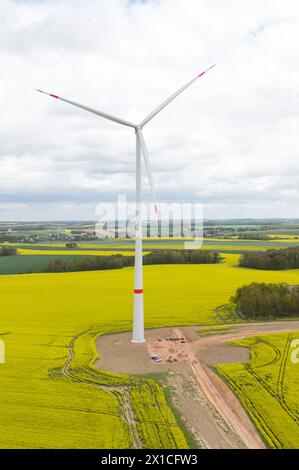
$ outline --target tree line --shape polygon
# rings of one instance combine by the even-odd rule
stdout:
[[[0,256],[7,256],[16,255],[17,253],[17,249],[15,247],[7,246],[0,246]]]
[[[262,234],[256,233],[258,234],[244,233],[238,236],[239,239],[250,240],[257,240],[266,241],[271,239],[268,235]]]
[[[237,289],[235,296],[230,299],[234,306],[237,313],[243,318],[255,320],[266,320],[299,315],[299,286],[290,286],[286,284],[276,284],[252,283]]]
[[[190,250],[161,250],[157,251],[154,251],[143,256],[143,260],[144,264],[205,264],[210,264],[219,263],[222,259],[219,253],[208,251],[198,250],[200,251]]]
[[[118,269],[134,265],[134,256],[110,255],[105,256],[97,256],[69,260],[65,259],[57,259],[50,262],[48,264],[43,270],[43,272],[65,272],[86,271],[99,270],[114,269]]]
[[[278,249],[272,249],[262,252],[247,252],[241,255],[239,263],[240,266],[245,267],[258,269],[273,270],[277,270],[294,269],[299,268],[299,247],[288,247],[290,248]]]
[[[43,270],[43,272],[63,272],[86,271],[112,269],[119,269],[134,265],[134,256],[125,256],[118,254],[114,255],[98,256],[70,260],[64,259],[59,259],[51,261]],[[211,264],[220,262],[222,257],[217,253],[206,251],[180,250],[167,250],[163,251],[155,251],[143,256],[143,262],[145,265],[158,264]]]

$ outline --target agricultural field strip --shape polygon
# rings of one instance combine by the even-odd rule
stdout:
[[[80,374],[76,373],[70,369],[70,365],[74,358],[74,344],[77,338],[78,337],[74,337],[71,342],[69,346],[69,355],[67,360],[63,367],[63,374],[67,377],[77,382],[83,382],[102,389],[103,390],[111,393],[116,397],[119,402],[120,409],[125,422],[129,428],[131,437],[131,441],[133,448],[141,448],[142,446],[140,438],[132,410],[131,402],[125,386],[114,386],[104,385],[98,384],[85,378],[81,378]]]
[[[247,371],[254,376],[257,381],[261,383],[264,387],[274,399],[279,401],[282,407],[289,416],[293,420],[299,424],[298,417],[299,413],[295,410],[290,409],[285,400],[283,387],[286,364],[289,355],[291,340],[292,342],[292,334],[290,333],[287,338],[284,349],[282,355],[280,352],[275,346],[263,340],[264,344],[268,344],[268,346],[276,349],[276,359],[268,363],[262,364],[253,368],[250,364],[245,364]],[[269,386],[266,381],[259,377],[255,370],[267,366],[272,365],[278,362],[280,360],[279,374],[277,379],[276,390],[272,390]]]
[[[130,431],[131,445],[135,448],[160,448],[165,446],[169,448],[183,448],[187,446],[184,436],[179,428],[171,411],[168,407],[165,397],[159,385],[153,380],[140,378],[132,376],[127,376],[100,371],[93,364],[98,358],[95,345],[95,341],[99,334],[96,330],[87,330],[73,338],[69,347],[69,356],[63,367],[63,374],[70,379],[96,387],[114,395],[119,402],[121,415]],[[75,357],[76,342],[83,340],[83,351],[83,356],[89,360],[81,362],[81,354]],[[157,409],[155,414],[152,407]],[[71,366],[75,360],[77,364]]]
[[[219,365],[217,369],[221,376],[230,386],[237,395],[246,410],[252,418],[260,432],[270,447],[278,447],[283,448],[291,446],[298,446],[298,430],[291,437],[287,435],[287,431],[290,424],[283,415],[283,411],[291,419],[291,423],[294,423],[295,428],[299,426],[298,410],[291,408],[287,403],[285,396],[285,386],[288,391],[291,387],[290,383],[285,384],[285,376],[286,366],[289,355],[291,341],[293,336],[291,332],[287,334],[286,329],[284,324],[285,345],[284,343],[281,351],[278,347],[270,343],[283,335],[276,328],[274,332],[270,327],[265,337],[265,331],[260,332],[262,336],[255,337],[259,333],[251,331],[250,334],[234,335],[229,335],[231,341],[238,345],[243,346],[252,347],[256,344],[260,346],[265,343],[274,352],[274,356],[270,361],[262,362],[253,365],[252,360],[243,364]],[[277,418],[277,422],[281,421],[280,425],[275,422],[272,426],[264,415],[266,410],[261,404],[255,403],[254,394],[246,395],[246,390],[238,384],[238,370],[241,375],[245,371],[250,374],[253,379],[252,386],[255,383],[262,387],[270,396],[273,401],[272,406],[277,403],[281,406],[282,411],[279,415],[273,411],[273,419]],[[269,375],[270,369],[263,378],[261,374],[265,368],[272,367],[280,362],[277,377],[273,387],[269,381]],[[296,332],[299,337],[298,326],[298,322],[290,322],[289,330]],[[241,339],[250,337],[257,342],[254,343],[247,343]],[[269,403],[264,405],[268,408]],[[293,374],[297,375],[295,369]],[[296,385],[298,389],[299,381]],[[275,427],[276,432],[272,431]],[[297,434],[297,443],[295,443],[296,439]],[[230,373],[231,370],[235,371]]]
[[[1,443],[10,438],[11,424],[16,418],[14,410],[16,405],[15,393],[11,392],[21,380],[30,390],[29,400],[35,387],[47,387],[47,392],[43,395],[35,394],[35,398],[42,404],[50,397],[53,403],[47,406],[50,412],[52,406],[62,407],[61,398],[55,403],[55,390],[64,390],[63,403],[65,410],[75,397],[80,397],[80,407],[85,401],[86,391],[73,385],[71,380],[64,384],[59,379],[55,386],[44,380],[49,366],[46,354],[63,350],[44,345],[37,349],[28,342],[24,342],[24,327],[28,333],[28,339],[34,338],[42,344],[41,327],[51,331],[56,342],[66,330],[71,337],[78,329],[81,331],[93,324],[99,324],[97,331],[106,334],[113,327],[114,332],[130,328],[131,310],[131,290],[133,286],[133,269],[125,268],[124,270],[77,273],[41,274],[1,276],[0,287],[2,306],[2,331],[12,332],[7,336],[8,352],[18,359],[14,362],[0,368],[1,383],[0,400],[5,407],[7,419],[2,423],[3,433]],[[153,327],[191,324],[191,325],[218,323],[213,312],[217,306],[226,302],[240,284],[254,281],[261,282],[288,282],[292,284],[298,283],[298,269],[282,272],[263,272],[252,270],[235,268],[233,264],[237,256],[228,255],[225,263],[214,265],[146,266],[144,270],[146,293],[155,292],[155,296],[146,295],[147,308],[146,327]],[[59,446],[63,442],[70,447],[74,442],[74,432],[64,430],[62,438],[57,431],[57,420],[65,421],[70,419],[70,414],[61,409],[58,417],[39,413],[27,420],[19,418],[19,434],[29,446]],[[91,441],[90,425],[91,413],[85,419],[84,414],[78,421],[78,410],[71,426],[80,426],[80,445],[94,446],[105,445],[109,447],[114,445],[109,432],[104,436],[100,434],[101,427],[96,425],[97,433],[96,442]],[[121,431],[118,422],[114,421],[114,437],[119,436],[117,441],[126,447],[126,441],[120,441]],[[43,419],[55,423],[52,433],[47,428],[47,436],[43,436],[44,423]],[[95,410],[98,402],[95,400],[90,402],[90,409]],[[33,435],[31,425],[32,419],[38,432]],[[112,408],[112,401],[107,399],[106,409]],[[24,387],[22,387],[21,403],[24,404]],[[36,373],[42,374],[43,380],[36,379]],[[10,382],[13,375],[17,378],[14,385]],[[115,293],[115,285],[119,286],[116,297]],[[89,390],[90,400],[95,395]],[[108,426],[101,420],[102,426]],[[29,348],[27,353],[24,345]]]
[[[57,255],[72,256],[76,255],[85,256],[104,256],[117,255],[134,256],[134,251],[128,249],[119,251],[113,251],[110,249],[102,249],[96,250],[92,249],[88,250],[84,249],[80,250],[65,250],[67,249],[55,250],[54,249],[48,250],[44,249],[38,250],[39,249],[34,250],[30,249],[18,248],[18,255]],[[142,253],[147,255],[147,252]]]
[[[84,252],[91,255],[97,254],[100,251],[116,252],[133,251],[134,245],[134,240],[126,240],[114,239],[113,241],[109,240],[103,240],[92,243],[79,243],[77,247],[66,249],[65,244],[61,243],[14,244],[22,254],[38,252],[47,253],[48,251],[57,252],[63,252],[63,254]],[[225,252],[240,253],[244,251],[251,251],[290,247],[299,245],[299,239],[290,238],[275,240],[276,239],[266,240],[251,240],[229,239],[220,239],[211,238],[203,240],[203,244],[200,249],[220,251]],[[186,240],[172,239],[145,239],[143,241],[144,249],[150,250],[161,249],[182,249]]]

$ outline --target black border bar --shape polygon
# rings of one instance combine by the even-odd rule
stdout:
[[[117,449],[118,450],[87,449],[0,449],[0,462],[3,463],[30,464],[30,468],[33,468],[35,463],[41,468],[43,464],[59,463],[70,464],[85,464],[93,463],[102,468],[112,467],[133,468],[140,468],[145,466],[157,468],[164,466],[176,466],[194,468],[211,463],[221,465],[229,465],[230,467],[236,464],[240,470],[240,464],[249,464],[256,463],[267,466],[272,463],[286,465],[288,461],[292,462],[299,457],[299,450],[272,450],[268,449],[262,450],[208,450],[202,449],[190,450],[149,450],[143,449],[139,450]]]

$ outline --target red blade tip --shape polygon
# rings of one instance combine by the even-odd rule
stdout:
[[[59,99],[59,96],[54,94],[48,93],[42,90],[38,89],[35,90],[37,91],[47,95],[57,99]]]
[[[207,69],[199,74],[198,77],[200,77],[204,75],[205,73],[217,65],[215,64],[214,64]]]

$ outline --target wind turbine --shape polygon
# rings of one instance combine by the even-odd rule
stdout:
[[[216,63],[199,74],[175,92],[159,105],[138,124],[136,124],[109,114],[61,97],[55,94],[45,92],[38,89],[36,90],[49,96],[84,110],[91,113],[122,125],[130,127],[134,129],[136,138],[136,219],[135,242],[135,260],[134,283],[134,303],[133,326],[133,332],[132,343],[140,343],[145,341],[144,336],[144,320],[143,297],[143,276],[142,253],[142,225],[141,202],[141,154],[142,152],[146,171],[150,186],[151,194],[155,212],[157,214],[158,210],[151,168],[147,149],[142,131],[143,127],[161,111],[172,101],[199,78],[216,65]]]

